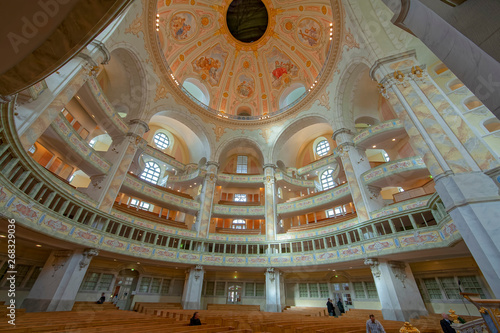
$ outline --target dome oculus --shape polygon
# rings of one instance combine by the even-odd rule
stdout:
[[[268,13],[264,3],[260,0],[234,0],[229,6],[227,11],[226,20],[228,29],[233,37],[239,41],[245,43],[251,43],[257,41],[265,34],[268,24]]]

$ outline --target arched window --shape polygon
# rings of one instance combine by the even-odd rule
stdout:
[[[161,149],[167,149],[170,143],[168,136],[165,133],[159,132],[155,134],[153,140],[157,147]]]
[[[150,161],[148,162],[147,162],[145,167],[144,170],[140,176],[141,179],[145,180],[154,184],[157,184],[160,174],[161,170],[158,164],[154,162]]]
[[[195,98],[202,103],[206,105],[209,105],[210,101],[210,95],[204,84],[199,81],[199,80],[193,78],[189,78],[185,80],[183,84],[183,88],[187,91]]]
[[[494,132],[500,130],[500,121],[496,118],[492,118],[485,120],[483,123],[483,125],[488,132]]]
[[[337,185],[333,178],[332,173],[333,175],[334,170],[332,169],[328,169],[322,173],[320,178],[323,191],[334,187]]]
[[[232,228],[235,229],[246,229],[246,221],[242,219],[234,219],[232,223]]]
[[[280,109],[285,107],[293,103],[303,95],[306,91],[306,90],[305,86],[299,83],[292,85],[283,91],[282,95],[281,95],[279,103]]]
[[[330,150],[330,146],[327,140],[323,140],[318,143],[316,147],[316,152],[318,156],[325,156],[328,152]]]
[[[29,153],[34,154],[36,151],[36,146],[34,145],[32,145],[28,150]]]

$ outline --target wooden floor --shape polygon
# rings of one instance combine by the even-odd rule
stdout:
[[[404,322],[382,320],[381,311],[369,310],[351,310],[338,318],[327,316],[323,308],[289,308],[283,313],[262,312],[255,307],[232,309],[226,305],[218,309],[217,305],[211,305],[211,310],[199,310],[202,326],[188,326],[189,319],[195,311],[179,309],[179,304],[173,303],[140,303],[135,307],[135,311],[127,311],[99,309],[92,305],[87,305],[91,310],[78,310],[63,312],[26,313],[19,311],[16,320],[16,326],[9,325],[5,320],[0,323],[0,332],[67,332],[71,333],[84,332],[128,333],[139,332],[183,332],[214,333],[218,332],[251,333],[366,333],[365,327],[369,314],[374,314],[384,327],[387,333],[398,333]],[[439,316],[434,315],[415,320],[415,326],[423,333],[440,333]],[[80,303],[74,308],[83,309],[87,306]]]

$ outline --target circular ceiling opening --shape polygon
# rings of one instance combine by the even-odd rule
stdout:
[[[226,18],[228,28],[233,37],[244,43],[251,43],[256,41],[264,35],[268,25],[268,15],[267,10],[264,4],[261,0],[235,0],[229,5]]]

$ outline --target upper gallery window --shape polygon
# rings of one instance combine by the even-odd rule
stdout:
[[[247,195],[245,194],[235,194],[235,200],[233,201],[242,202],[246,202],[247,200]]]
[[[165,149],[169,147],[170,143],[170,141],[168,137],[165,133],[159,132],[155,134],[153,140],[157,147],[161,149]]]
[[[323,140],[318,143],[316,147],[316,151],[317,155],[321,156],[325,156],[328,152],[330,150],[330,146],[327,140]]]
[[[334,170],[332,169],[328,169],[321,174],[321,178],[320,178],[323,191],[334,187],[337,185],[333,178],[332,173],[333,175]]]
[[[247,156],[238,156],[237,159],[237,166],[236,173],[247,173],[248,171],[248,160]]]
[[[234,219],[232,223],[232,228],[235,229],[246,229],[246,221],[242,219]]]
[[[144,170],[140,176],[140,178],[152,183],[155,184],[158,182],[161,170],[158,164],[154,162],[150,161],[148,162],[147,162],[145,167]]]

